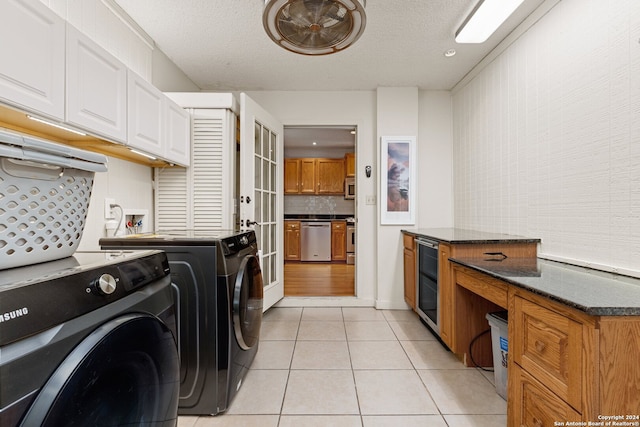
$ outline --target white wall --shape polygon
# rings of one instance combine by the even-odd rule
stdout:
[[[104,210],[104,201],[105,197],[113,198],[117,204],[126,210],[145,210],[149,212],[148,218],[150,230],[153,230],[153,207],[152,168],[113,158],[108,158],[108,172],[95,174],[92,192],[86,224],[78,250],[99,250],[98,239],[107,236],[105,227]],[[119,215],[119,210],[116,210],[116,215]]]
[[[416,228],[430,228],[453,227],[453,189],[452,108],[451,91],[419,91],[419,125],[417,145],[417,157],[420,163],[417,176],[418,190],[416,221]]]
[[[404,299],[404,289],[403,250],[401,230],[414,227],[412,225],[379,225],[377,229],[377,244],[376,265],[378,281],[378,289],[376,301],[376,308],[383,309],[394,309],[407,308]],[[419,126],[419,92],[417,88],[377,88],[377,138],[378,142],[382,136],[416,136],[416,144],[420,146],[423,142],[418,134]],[[417,167],[419,171],[423,167],[422,159],[418,158],[412,167]],[[383,172],[376,168],[378,175],[377,180],[381,183]],[[419,182],[417,185],[418,189],[429,186]],[[386,201],[380,200],[380,192],[378,192],[378,206]],[[379,148],[376,154],[380,155]],[[409,191],[415,191],[411,187]]]
[[[455,226],[542,238],[541,255],[639,275],[640,241],[640,81],[640,2],[633,0],[604,1],[598,0],[563,0],[468,83],[454,92]]]

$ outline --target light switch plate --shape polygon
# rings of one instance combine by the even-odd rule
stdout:
[[[366,205],[375,205],[376,203],[376,196],[374,195],[367,195],[366,198]]]

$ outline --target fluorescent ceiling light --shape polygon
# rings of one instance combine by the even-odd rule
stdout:
[[[130,149],[130,151],[141,156],[143,156],[152,160],[157,160],[157,158],[155,157],[140,151],[134,149]]]
[[[77,134],[82,136],[86,136],[86,133],[81,132],[58,124],[29,115],[26,117],[34,121],[54,127],[59,129]]]
[[[458,43],[481,43],[487,40],[504,21],[519,7],[523,0],[480,0],[474,9],[464,22],[455,35],[455,41]]]

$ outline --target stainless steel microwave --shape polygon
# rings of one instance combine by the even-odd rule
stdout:
[[[356,191],[356,187],[355,178],[350,177],[345,179],[345,199],[355,199]]]

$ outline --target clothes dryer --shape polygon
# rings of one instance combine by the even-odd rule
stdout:
[[[166,252],[169,260],[172,281],[175,286],[175,298],[178,315],[178,342],[181,361],[180,372],[180,392],[178,413],[182,414],[203,415],[213,415],[226,411],[240,388],[244,378],[258,350],[263,307],[263,282],[258,256],[258,247],[255,233],[251,231],[238,232],[219,230],[170,230],[110,238],[102,238],[99,245],[104,249],[159,249]]]
[[[159,250],[113,254],[104,252],[78,253],[60,260],[0,271],[0,423],[3,427],[24,426],[81,426],[89,425],[112,426],[130,425],[143,426],[175,426],[177,419],[179,362],[175,334],[176,323],[167,256]]]

